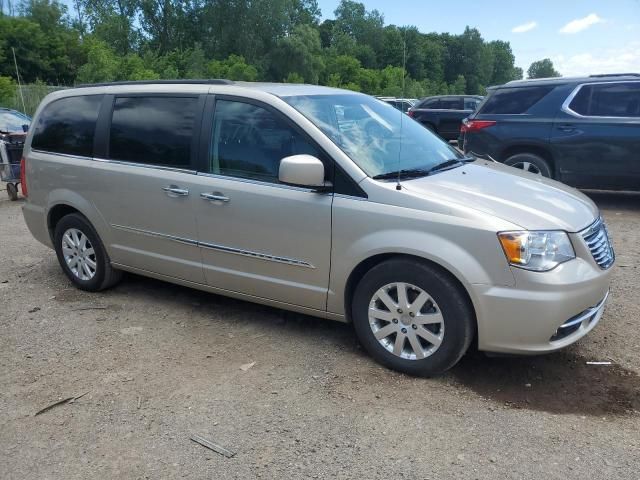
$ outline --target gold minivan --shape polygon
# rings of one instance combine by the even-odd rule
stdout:
[[[452,367],[474,341],[482,351],[523,354],[550,352],[573,343],[595,327],[601,317],[608,292],[614,254],[596,205],[581,193],[543,177],[462,154],[395,108],[367,95],[322,86],[185,80],[92,85],[51,93],[40,104],[26,141],[22,168],[27,200],[22,211],[29,228],[37,240],[54,248],[63,270],[76,287],[93,292],[113,286],[124,270],[220,294],[334,320],[352,322],[363,346],[383,365],[415,375],[435,375]]]

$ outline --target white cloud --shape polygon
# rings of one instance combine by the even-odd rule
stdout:
[[[512,33],[524,33],[532,30],[536,28],[538,25],[536,21],[531,21],[517,26],[512,29]]]
[[[623,47],[614,49],[601,49],[590,52],[567,56],[559,55],[550,57],[554,64],[555,68],[565,76],[578,76],[594,74],[621,73],[640,72],[640,42],[635,41]]]
[[[588,14],[588,16],[570,21],[559,30],[560,33],[569,34],[574,34],[582,31],[589,28],[594,25],[605,21],[595,13]]]

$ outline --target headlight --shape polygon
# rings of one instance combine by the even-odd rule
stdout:
[[[507,258],[511,265],[534,271],[548,271],[562,263],[575,258],[575,253],[568,235],[563,231],[516,231],[498,233],[498,237]]]

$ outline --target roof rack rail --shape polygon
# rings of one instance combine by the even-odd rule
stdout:
[[[163,85],[170,84],[199,84],[222,85],[234,84],[234,81],[225,79],[184,79],[180,80],[176,79],[177,80],[153,80],[131,81],[120,81],[77,85],[75,88],[83,88],[101,86],[137,85],[151,85],[158,84]]]
[[[591,78],[613,77],[625,76],[640,77],[640,73],[613,73],[609,74],[595,74],[588,76]]]

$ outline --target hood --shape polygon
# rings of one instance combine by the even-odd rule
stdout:
[[[533,174],[494,162],[479,160],[475,162],[430,176],[403,181],[402,186],[412,193],[427,197],[436,197],[442,201],[455,203],[490,214],[529,230],[547,230],[558,229],[574,232],[580,231],[592,223],[598,216],[598,208],[588,197],[574,189],[558,182]]]

